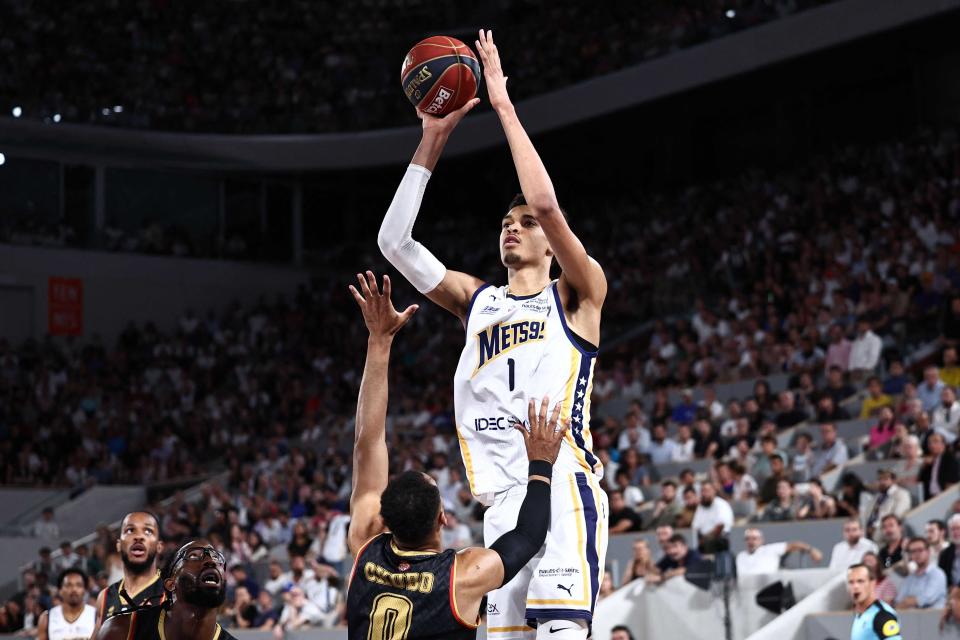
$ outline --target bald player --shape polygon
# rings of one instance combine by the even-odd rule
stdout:
[[[163,604],[113,616],[106,620],[94,640],[237,640],[217,624],[217,614],[226,597],[225,557],[204,538],[185,543],[176,553],[169,566],[169,571],[162,583],[167,596]]]
[[[116,548],[121,557],[123,576],[121,580],[112,584],[98,595],[95,635],[105,619],[122,612],[163,603],[166,597],[158,568],[158,556],[163,550],[163,544],[159,539],[159,522],[155,515],[146,511],[135,511],[127,514],[121,522],[120,535],[116,543]]]

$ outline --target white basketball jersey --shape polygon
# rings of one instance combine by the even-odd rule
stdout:
[[[472,493],[487,503],[491,494],[528,482],[528,462],[522,435],[513,426],[517,421],[528,424],[528,400],[533,397],[538,403],[545,396],[550,397],[550,408],[561,402],[561,420],[570,419],[570,429],[561,448],[554,470],[590,472],[602,478],[602,465],[592,452],[592,438],[589,427],[589,410],[593,368],[597,353],[580,346],[566,323],[556,281],[552,281],[541,293],[528,296],[513,296],[503,287],[482,286],[474,295],[467,313],[466,342],[460,358],[454,381],[455,415],[460,446]]]
[[[64,616],[62,604],[50,609],[48,620],[48,640],[88,640],[92,637],[95,625],[96,609],[90,605],[84,605],[84,609],[78,618],[72,622],[67,621]]]

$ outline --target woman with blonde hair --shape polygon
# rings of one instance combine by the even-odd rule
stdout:
[[[633,546],[634,555],[628,563],[621,584],[623,586],[634,580],[643,578],[658,573],[656,566],[652,558],[652,554],[646,540],[642,538],[639,538],[634,541]]]

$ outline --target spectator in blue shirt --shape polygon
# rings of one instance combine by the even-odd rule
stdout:
[[[889,370],[889,374],[882,386],[882,392],[887,395],[898,396],[903,393],[908,379],[904,372],[903,362],[899,360],[893,360],[890,365]]]
[[[944,608],[946,601],[946,589],[947,581],[945,575],[941,569],[930,561],[930,550],[928,541],[922,537],[915,537],[910,540],[907,549],[910,557],[917,565],[916,571],[905,578],[899,591],[896,606],[900,608]]]
[[[923,382],[917,386],[917,394],[922,403],[924,411],[930,412],[940,404],[941,400],[941,392],[945,385],[943,381],[939,379],[939,369],[934,366],[930,366],[925,369]]]
[[[696,416],[698,406],[693,400],[693,392],[689,389],[685,389],[682,394],[682,402],[672,409],[671,420],[678,424],[691,424]]]

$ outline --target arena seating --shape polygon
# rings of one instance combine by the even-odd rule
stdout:
[[[513,52],[513,78],[520,97],[543,92],[818,5],[829,0],[743,0],[714,4],[695,1],[613,2],[591,7],[573,1],[551,2],[546,12],[535,1],[515,0],[489,5],[447,5],[438,11],[416,0],[395,0],[375,3],[298,2],[280,7],[248,2],[186,10],[175,3],[153,2],[117,6],[115,18],[104,22],[96,10],[81,7],[49,8],[21,0],[0,7],[0,21],[7,26],[1,46],[8,53],[0,64],[0,105],[3,115],[55,122],[81,122],[163,130],[283,133],[367,129],[409,122],[410,108],[404,108],[397,71],[406,51],[417,41],[434,33],[423,33],[424,25],[472,44],[480,26],[495,29],[501,50]],[[541,29],[545,20],[557,30]]]

